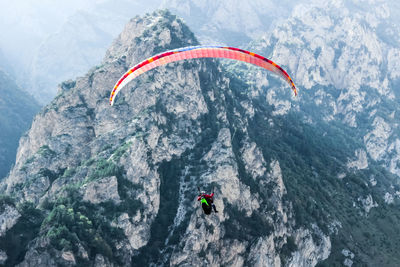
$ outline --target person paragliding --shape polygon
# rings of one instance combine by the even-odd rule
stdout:
[[[109,98],[109,103],[112,107],[117,95],[129,82],[146,72],[157,67],[173,62],[184,60],[200,58],[222,58],[236,60],[252,64],[263,68],[276,74],[285,80],[292,90],[295,96],[297,95],[297,89],[292,79],[284,69],[274,62],[256,53],[233,47],[223,46],[204,45],[202,46],[194,46],[178,48],[160,53],[144,60],[132,67],[121,76],[112,89]],[[205,214],[210,214],[214,209],[214,212],[218,212],[213,202],[214,193],[209,195],[204,192],[199,190],[198,202],[200,201]]]
[[[214,192],[210,194],[206,194],[205,191],[201,191],[198,196],[198,198],[197,200],[201,203],[204,213],[208,215],[212,213],[211,212],[213,209],[215,213],[219,213],[218,212],[216,209],[216,207],[213,201]]]

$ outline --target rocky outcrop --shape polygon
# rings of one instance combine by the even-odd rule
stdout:
[[[7,259],[8,258],[6,253],[4,251],[0,251],[0,264],[5,264],[5,263]]]
[[[57,266],[57,262],[62,263],[66,264],[65,259],[60,255],[64,254],[60,252],[56,252],[56,257],[50,255],[56,251],[52,250],[45,250],[46,246],[48,246],[49,240],[46,238],[37,238],[34,243],[30,247],[30,248],[26,253],[23,261],[18,265],[22,267],[41,265],[46,266]]]
[[[361,205],[361,209],[363,209],[366,215],[367,214],[368,214],[372,208],[378,207],[378,205],[374,199],[373,199],[371,195],[367,195],[365,198],[361,197],[360,197],[357,199],[358,201]]]
[[[84,190],[83,196],[83,200],[95,204],[97,204],[108,201],[111,201],[117,204],[120,202],[120,198],[118,194],[118,185],[117,178],[114,176],[108,177],[85,184],[82,188],[83,192]]]
[[[315,266],[319,262],[323,260],[327,259],[331,252],[331,242],[329,237],[325,236],[317,226],[313,224],[313,232],[318,234],[321,239],[319,244],[316,243],[311,236],[312,232],[302,229],[296,232],[294,236],[299,250],[292,253],[292,258],[288,266]]]
[[[13,77],[6,73],[5,69],[0,67],[0,94],[6,96],[0,99],[0,128],[2,129],[0,133],[0,179],[3,179],[8,173],[15,161],[16,151],[18,147],[18,143],[21,136],[28,130],[34,116],[38,112],[40,107],[31,95],[19,87]],[[8,72],[11,68],[7,68]],[[0,62],[1,64],[6,62]]]
[[[18,220],[21,215],[18,211],[14,206],[8,205],[7,204],[0,207],[0,237],[4,236],[7,230],[8,230],[13,227]]]
[[[289,19],[253,45],[252,48],[270,56],[274,60],[287,67],[300,89],[306,90],[308,96],[300,96],[300,110],[313,106],[322,112],[306,115],[309,122],[314,123],[321,119],[327,122],[340,120],[352,128],[358,128],[357,138],[363,145],[368,157],[376,161],[383,161],[388,170],[394,174],[399,175],[399,165],[397,144],[399,123],[396,116],[396,86],[399,75],[398,67],[394,62],[398,58],[400,46],[398,42],[399,31],[395,20],[396,9],[392,4],[378,1],[369,1],[371,9],[362,9],[363,1],[357,2],[336,1],[332,3],[299,4],[295,7]],[[285,95],[277,92],[281,88],[275,88],[268,93],[269,103],[279,108],[275,111],[275,115],[285,114],[295,102],[288,102]],[[361,169],[366,166],[365,159]]]
[[[347,165],[348,168],[354,168],[359,170],[368,168],[368,162],[367,153],[363,150],[359,149],[355,151],[355,155],[357,158],[357,159],[353,161],[349,161]]]

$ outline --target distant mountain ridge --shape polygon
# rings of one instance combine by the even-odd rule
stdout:
[[[275,29],[272,34],[254,43],[252,48],[271,57],[293,71],[293,78],[306,93],[304,99],[304,105],[320,110],[318,118],[311,115],[311,120],[322,119],[328,122],[335,120],[341,120],[351,127],[359,129],[355,134],[363,145],[359,148],[368,154],[370,158],[383,163],[390,172],[400,177],[400,138],[398,134],[400,122],[398,111],[399,106],[400,54],[400,32],[393,19],[392,6],[384,2],[371,2],[371,8],[361,9],[362,3],[358,5],[339,1],[317,5],[298,5],[288,22]]]
[[[235,0],[229,1],[183,1],[163,1],[159,0],[143,1],[129,1],[125,0],[113,1],[105,0],[75,4],[83,7],[68,17],[56,31],[52,31],[48,36],[43,35],[53,27],[41,27],[37,17],[31,27],[38,27],[32,32],[41,34],[33,35],[36,43],[37,38],[43,39],[37,47],[25,57],[18,53],[18,60],[12,59],[14,68],[20,65],[17,74],[18,82],[30,91],[41,104],[46,104],[56,96],[56,87],[63,81],[82,75],[95,65],[100,64],[105,51],[130,18],[140,13],[149,12],[158,8],[168,9],[184,18],[186,22],[196,34],[202,43],[222,43],[234,46],[242,46],[263,33],[268,32],[281,21],[288,17],[294,5],[286,0],[276,3],[261,1],[244,2]],[[70,10],[73,5],[69,3],[67,10]],[[27,19],[34,20],[34,16]]]

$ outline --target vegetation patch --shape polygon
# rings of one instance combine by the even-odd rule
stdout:
[[[72,80],[67,80],[69,81],[65,81],[60,84],[61,89],[64,91],[68,91],[76,86],[76,81]]]
[[[126,154],[128,150],[132,145],[133,142],[132,141],[128,141],[121,146],[116,149],[113,153],[112,158],[117,162],[119,161],[122,156]]]
[[[106,206],[95,205],[82,201],[77,189],[72,187],[67,189],[67,197],[60,198],[54,203],[46,206],[51,209],[41,226],[41,233],[48,238],[52,247],[58,250],[68,250],[73,252],[79,264],[87,264],[94,259],[96,254],[101,254],[108,258],[113,262],[121,264],[121,260],[118,256],[117,249],[115,245],[118,241],[125,238],[123,230],[116,227],[111,226],[110,222],[107,218],[106,212],[111,212],[103,207]],[[79,243],[88,253],[89,259],[80,258],[78,253],[79,249]]]
[[[173,224],[177,209],[179,190],[179,178],[183,167],[182,160],[175,158],[169,162],[165,161],[161,163],[158,169],[161,181],[160,188],[160,205],[158,213],[151,227],[151,234],[150,239],[146,246],[141,248],[137,256],[133,257],[132,262],[134,265],[141,266],[148,266],[152,264],[161,265],[164,261],[165,254],[168,254],[168,252],[161,253],[161,251],[165,246],[165,242],[169,234],[169,227]],[[178,242],[179,239],[174,239]]]
[[[67,178],[68,177],[72,177],[76,172],[77,171],[76,168],[69,168],[65,169],[65,170],[62,176]]]
[[[43,177],[47,177],[49,180],[51,185],[58,177],[59,177],[64,173],[65,169],[61,169],[57,172],[55,172],[46,168],[41,168],[37,174]]]
[[[0,212],[1,214],[4,210],[5,205],[9,205],[10,206],[15,207],[15,201],[12,197],[8,195],[0,194]]]
[[[38,151],[37,154],[45,158],[51,158],[55,156],[56,156],[56,152],[50,149],[51,148],[47,145],[43,145],[45,146],[41,146]]]
[[[230,239],[235,239],[241,241],[250,241],[257,237],[270,235],[273,232],[274,228],[265,218],[264,214],[260,214],[254,210],[251,216],[246,216],[245,211],[239,209],[233,205],[227,204],[226,209],[229,214],[229,219],[224,222],[223,224],[225,228],[225,238]]]
[[[123,168],[117,165],[113,162],[111,160],[107,160],[102,158],[100,158],[92,165],[92,169],[89,174],[86,182],[106,177],[115,176],[119,177],[123,175]]]
[[[298,248],[296,244],[295,245],[295,241],[294,237],[290,236],[288,236],[286,242],[282,247],[280,251],[280,256],[282,263],[283,266],[287,266],[286,265],[292,257],[292,253],[294,253]]]
[[[0,237],[0,250],[5,251],[8,257],[6,263],[5,261],[5,266],[15,266],[23,260],[29,244],[33,239],[37,237],[44,215],[41,210],[35,208],[34,204],[30,202],[25,202],[25,203],[18,205],[17,209],[21,215],[16,224],[10,229],[6,233],[3,237]],[[7,197],[2,197],[3,202],[10,203],[10,199]]]

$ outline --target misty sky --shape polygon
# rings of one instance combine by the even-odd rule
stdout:
[[[283,0],[279,1],[271,0],[253,0],[249,1],[233,0],[87,0],[16,0],[12,1],[0,0],[0,67],[8,66],[8,73],[14,76],[20,86],[38,96],[38,88],[53,90],[44,102],[48,101],[51,96],[56,90],[56,85],[67,79],[71,79],[83,74],[90,68],[99,63],[105,51],[115,37],[122,31],[123,27],[130,18],[150,12],[158,8],[173,7],[173,13],[183,16],[198,38],[211,43],[220,43],[217,37],[225,38],[226,43],[232,45],[239,45],[235,41],[244,36],[238,36],[238,32],[245,33],[248,37],[255,38],[262,32],[266,33],[276,23],[287,18],[295,6],[300,4],[321,3],[321,0]],[[345,2],[358,7],[370,8],[369,2],[381,2],[378,0],[354,0]],[[400,10],[398,1],[382,1],[390,4],[390,9]],[[51,72],[61,60],[65,68]],[[96,27],[105,33],[101,35],[94,31]],[[392,16],[391,21],[395,22],[400,20],[397,16]],[[201,36],[203,26],[206,34]],[[87,28],[77,27],[85,24]],[[78,24],[86,19],[87,23]]]
[[[83,1],[79,0],[20,0],[8,1],[2,0],[0,3],[0,48],[9,60],[17,60],[25,63],[31,56],[36,48],[50,35],[58,31],[63,24],[67,22],[68,18],[80,11],[92,12],[96,12],[96,8],[108,8],[107,5],[114,5],[116,9],[120,9],[121,15],[128,16],[130,12],[133,16],[148,11],[145,7],[143,11],[136,9],[135,2],[144,2],[142,1],[135,1],[121,0],[117,1],[101,0],[87,0]],[[150,9],[154,7],[154,3],[161,1],[147,0]],[[121,9],[125,4],[129,8]],[[116,10],[110,9],[112,15]]]

